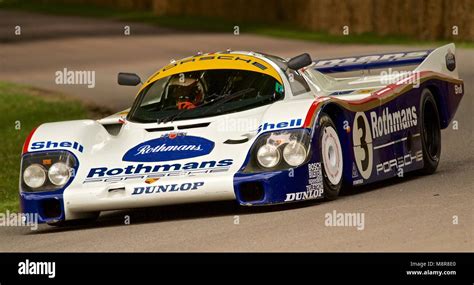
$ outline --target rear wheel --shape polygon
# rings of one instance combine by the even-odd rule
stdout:
[[[439,115],[435,99],[433,95],[429,89],[425,89],[422,91],[421,102],[421,133],[422,147],[424,166],[420,171],[423,174],[431,174],[435,172],[439,163],[441,151],[441,136]]]
[[[329,200],[336,199],[339,194],[342,184],[343,160],[342,149],[335,125],[329,116],[323,113],[320,120],[320,138],[319,142],[322,165],[323,180],[324,188],[324,197]]]

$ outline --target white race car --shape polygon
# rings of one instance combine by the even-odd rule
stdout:
[[[452,119],[463,94],[463,82],[458,78],[453,43],[431,51],[404,52],[313,61],[306,53],[288,60],[273,56],[251,52],[228,52],[201,54],[173,62],[158,71],[143,83],[131,108],[101,120],[80,120],[43,124],[31,132],[23,147],[20,183],[21,207],[24,213],[37,214],[40,222],[63,226],[68,221],[95,219],[101,211],[204,201],[235,200],[242,205],[266,205],[322,198],[335,199],[343,185],[361,185],[390,178],[407,171],[434,172],[439,162],[441,147],[441,129],[446,128]],[[391,68],[413,66],[408,73],[397,72],[363,76],[332,76],[336,73],[350,73],[356,70]],[[136,74],[119,73],[118,84],[136,86],[142,82]]]

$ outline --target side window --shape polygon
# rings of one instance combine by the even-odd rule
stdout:
[[[306,81],[298,72],[293,70],[289,70],[288,72],[287,70],[287,76],[290,83],[290,87],[294,96],[300,95],[310,91],[310,88]]]
[[[140,104],[145,105],[156,103],[161,101],[161,98],[163,94],[164,85],[166,84],[166,81],[161,79],[153,83],[147,90],[143,90],[148,94]]]

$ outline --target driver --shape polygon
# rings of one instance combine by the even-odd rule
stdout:
[[[203,89],[201,84],[198,78],[188,77],[183,77],[178,75],[170,80],[169,86],[169,90],[173,97],[175,98],[176,106],[179,110],[186,109],[192,109],[196,107],[202,103],[203,99]]]

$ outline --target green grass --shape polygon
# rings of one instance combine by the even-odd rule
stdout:
[[[50,4],[38,3],[38,1],[26,0],[21,1],[17,0],[0,0],[0,9],[12,9],[43,13],[61,15],[68,15],[111,19],[136,22],[141,22],[181,30],[201,32],[223,32],[232,33],[235,25],[240,27],[240,33],[249,33],[266,36],[304,40],[330,43],[351,44],[357,43],[364,44],[395,44],[418,45],[442,45],[452,41],[423,41],[403,36],[392,35],[390,36],[380,36],[370,33],[346,36],[342,35],[333,35],[323,32],[316,32],[303,29],[287,24],[271,24],[231,21],[224,19],[203,17],[157,16],[150,11],[139,11],[123,10],[86,4],[68,4],[60,3]],[[474,48],[474,43],[470,42],[456,42],[458,47]]]
[[[77,101],[67,99],[61,95],[30,87],[0,81],[0,137],[2,138],[0,148],[0,213],[7,210],[14,211],[18,211],[19,207],[18,197],[19,171],[22,146],[30,131],[44,122],[61,121],[88,118],[90,115],[86,107]],[[20,122],[20,129],[15,128],[17,121]]]

